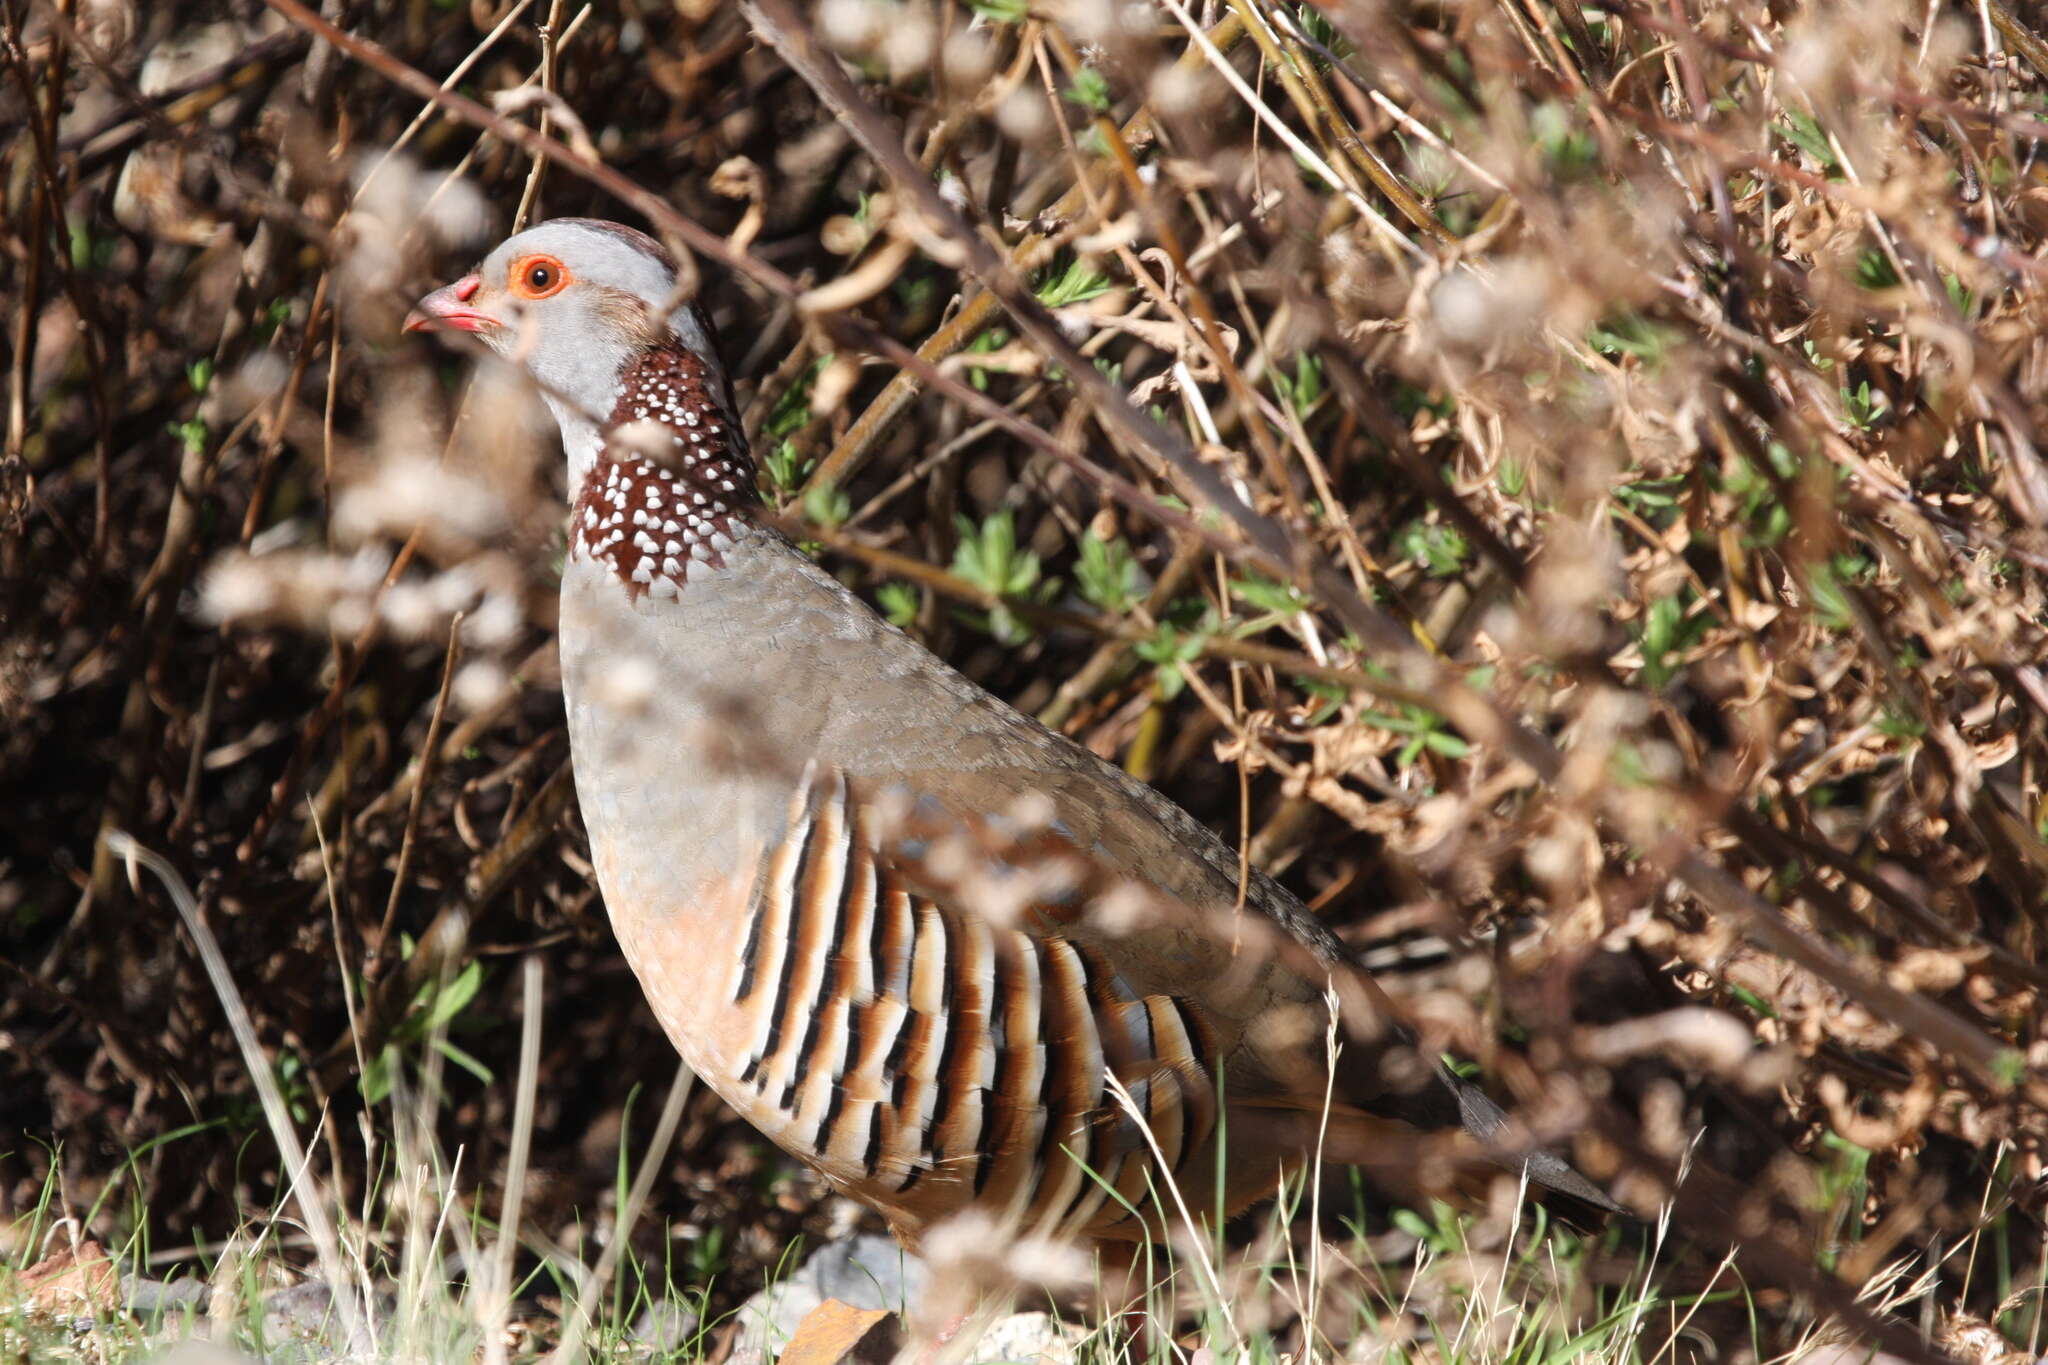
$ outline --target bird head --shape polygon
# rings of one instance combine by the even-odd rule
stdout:
[[[489,253],[476,271],[424,297],[406,319],[405,331],[452,329],[474,333],[487,347],[531,374],[558,420],[574,473],[579,474],[597,445],[599,428],[613,408],[624,371],[650,347],[677,341],[722,374],[705,317],[693,302],[678,299],[678,264],[658,242],[633,228],[604,220],[564,218],[545,222],[508,238]]]

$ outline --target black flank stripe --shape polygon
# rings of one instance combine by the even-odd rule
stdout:
[[[1082,966],[1087,998],[1091,1001],[1097,1013],[1101,1014],[1119,1001],[1115,973],[1101,959],[1093,948],[1075,942],[1076,954]]]
[[[743,1002],[750,996],[756,983],[762,934],[763,903],[758,895],[754,903],[752,916],[742,955],[742,973],[734,998],[735,1003]]]
[[[821,1155],[829,1157],[836,1137],[836,1126],[845,1113],[844,1105],[846,1096],[845,1088],[835,1083],[827,1086],[828,1093],[826,1110],[821,1120],[815,1144],[816,1148]]]
[[[1091,949],[1077,943],[1073,945],[1081,967],[1084,985],[1083,997],[1097,1022],[1097,1032],[1105,1069],[1112,1074],[1124,1076],[1133,1057],[1129,1030],[1122,1026],[1114,1007],[1118,1001],[1114,973]]]
[[[736,1003],[744,1001],[751,995],[757,983],[767,896],[772,893],[772,872],[775,850],[771,848],[762,856],[755,878],[755,892],[748,935],[743,950],[743,966],[742,975],[734,997]]]
[[[1189,1041],[1191,1058],[1204,1073],[1206,1079],[1211,1068],[1209,1055],[1211,1044],[1199,1017],[1183,997],[1173,996],[1168,998],[1178,1014],[1182,1028]]]
[[[835,1082],[841,1080],[849,1070],[859,1070],[865,1043],[865,1029],[874,1005],[857,1005],[849,1003],[846,1022],[847,1036],[845,1053],[838,1070],[834,1076]]]
[[[931,1137],[935,1156],[937,1147],[969,1087],[964,1077],[954,1075],[964,1056],[971,1060],[976,1050],[970,1046],[962,1053],[962,1038],[969,1033],[970,1016],[959,1004],[958,975],[965,966],[955,949],[963,949],[969,935],[963,930],[957,943],[948,939],[942,984],[941,1017],[947,1022],[933,1081],[939,1091],[934,1109]],[[945,936],[945,921],[942,916],[939,921],[941,936]]]
[[[790,1113],[793,1096],[800,1091],[804,1083],[822,1019],[838,998],[839,984],[843,971],[842,958],[836,950],[844,930],[847,905],[847,878],[842,878],[838,896],[830,903],[831,929],[824,937],[825,959],[817,997],[813,1002],[781,1101],[781,1109]],[[811,903],[807,894],[806,909],[813,913],[822,908]],[[849,851],[847,871],[851,872],[851,849]]]
[[[1008,1138],[1015,1109],[1009,1098],[1017,1066],[1016,1043],[1008,1037],[1010,1017],[1007,974],[1015,973],[1006,953],[1007,935],[992,934],[991,978],[986,1027],[995,1055],[995,1067],[989,1090],[984,1094],[979,1129],[973,1142],[979,1155],[973,1188],[977,1197],[983,1192],[993,1169],[997,1146]]]
[[[908,1057],[913,1034],[919,1032],[927,1017],[909,1008],[907,995],[905,999],[906,1012],[901,1020],[880,1073],[891,1082],[894,1089],[894,1103],[900,1107],[903,1102],[903,1087],[908,1077]]]
[[[869,1105],[869,1133],[862,1157],[862,1169],[870,1179],[877,1174],[882,1142],[882,1128],[881,1103],[877,1101]]]
[[[849,853],[842,900],[850,908],[857,895],[864,898],[869,922],[865,927],[868,942],[864,945],[855,931],[857,927],[849,910],[843,921],[837,957],[843,964],[849,991],[858,979],[859,955],[864,949],[872,953],[873,926],[882,917],[883,893],[872,851],[866,847],[862,831],[851,819],[857,812],[848,810]],[[877,978],[872,985],[878,993],[880,984],[877,965],[870,961],[870,976]]]
[[[1078,1214],[1090,1197],[1100,1192],[1105,1203],[1109,1197],[1105,1189],[1114,1190],[1121,1174],[1121,1162],[1113,1171],[1094,1159],[1094,1147],[1093,1137],[1095,1125],[1091,1123],[1085,1127],[1073,1159],[1084,1161],[1086,1165],[1073,1197],[1055,1227],[1062,1226]]]
[[[888,953],[888,938],[894,922],[894,908],[897,902],[897,897],[878,873],[875,902],[869,936],[869,952],[876,996],[887,997],[892,968]]]
[[[791,888],[791,901],[788,931],[775,995],[769,1002],[771,1013],[770,1029],[761,1054],[762,1059],[777,1055],[786,1019],[795,1006],[791,998],[792,978],[806,912],[801,891],[808,879],[816,822],[813,813],[807,810],[799,833],[803,843]],[[752,1080],[751,1075],[743,1075],[742,1080]]]
[[[1041,1024],[1045,1053],[1044,1070],[1041,1083],[1040,1106],[1045,1115],[1045,1124],[1036,1165],[1042,1174],[1060,1170],[1058,1162],[1065,1159],[1062,1150],[1072,1118],[1068,1091],[1071,1087],[1070,1074],[1078,1062],[1073,1033],[1079,1022],[1070,1017],[1070,1007],[1060,986],[1065,977],[1054,965],[1059,954],[1051,942],[1033,942],[1033,948],[1041,953]]]
[[[842,809],[842,820],[847,853],[840,892],[840,919],[831,952],[833,957],[827,971],[836,979],[846,982],[850,1005],[858,968],[859,932],[872,933],[872,921],[878,910],[872,876],[872,858],[860,820],[860,812],[848,796]],[[857,926],[853,908],[864,895],[867,901],[868,926]]]

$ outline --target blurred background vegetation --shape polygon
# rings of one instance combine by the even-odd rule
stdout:
[[[401,65],[611,168],[763,270],[701,269],[769,497],[829,568],[967,674],[1178,799],[1329,917],[1445,1049],[1472,1060],[1531,1126],[1654,1220],[1519,1260],[1507,1216],[1455,1235],[1340,1178],[1321,1209],[1237,1240],[1342,1247],[1329,1293],[1395,1307],[1309,1330],[1279,1292],[1262,1328],[1279,1346],[1463,1358],[1430,1328],[1444,1278],[1559,1306],[1553,1354],[1619,1302],[1664,1315],[1609,1354],[1747,1360],[1818,1348],[1851,1295],[1969,1359],[2040,1354],[2048,831],[2048,526],[2043,14],[1986,0],[1203,0],[822,0],[798,18],[862,85],[874,126],[842,122],[737,6],[710,0],[324,0],[325,20],[379,47],[369,66],[256,0],[0,0],[0,1076],[0,1264],[23,1270],[80,1231],[161,1274],[286,1207],[284,1165],[217,996],[163,887],[131,878],[100,837],[125,830],[188,881],[252,1018],[269,1074],[356,1246],[385,1255],[397,1152],[416,1139],[448,1156],[436,1198],[466,1216],[501,1207],[530,959],[543,964],[544,1006],[523,1224],[535,1255],[620,1242],[716,1316],[809,1244],[866,1224],[702,1092],[691,1096],[642,1218],[614,1225],[675,1063],[610,940],[573,807],[551,630],[563,478],[551,424],[528,392],[435,341],[398,335],[405,309],[521,222],[569,213],[660,223],[393,78]],[[1031,294],[1095,371],[1181,440],[1288,548],[1276,565],[1164,448],[1111,420],[1005,304]],[[879,128],[1005,260],[996,279],[862,142]],[[939,387],[873,355],[849,316],[938,366]],[[1027,442],[946,388],[981,394],[1040,432]],[[305,1234],[272,1228],[281,1264],[307,1263]]]

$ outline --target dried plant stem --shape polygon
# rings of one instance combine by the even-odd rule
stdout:
[[[449,73],[440,84],[439,89],[444,92],[451,90],[489,51],[535,1],[513,0],[501,18]],[[354,197],[357,201],[397,154],[403,151],[434,113],[437,104],[430,98],[396,139],[389,145],[360,181]]]
[[[515,1092],[513,1128],[504,1182],[504,1199],[498,1231],[492,1250],[488,1288],[480,1308],[486,1365],[503,1365],[507,1358],[505,1329],[511,1306],[514,1266],[534,1121],[541,1042],[544,968],[541,958],[529,955],[522,963],[522,1029],[519,1068]]]
[[[294,800],[294,791],[319,742],[338,719],[357,672],[374,642],[382,633],[382,620],[373,613],[346,650],[338,647],[335,676],[321,707],[304,721],[299,742],[283,773],[272,786],[271,798],[237,848],[237,858],[245,863],[253,858],[288,802]],[[415,530],[393,558],[382,583],[387,588],[399,580],[417,552],[422,532]]]
[[[119,830],[109,832],[104,839],[114,857],[127,861],[133,881],[137,865],[148,868],[164,886],[195,945],[228,1020],[289,1177],[286,1191],[299,1210],[300,1218],[311,1237],[332,1297],[331,1301],[353,1353],[366,1359],[375,1346],[354,1277],[350,1273],[318,1177],[313,1173],[308,1153],[300,1142],[268,1059],[257,1037],[255,1027],[212,932],[199,915],[195,897],[169,862]]]
[[[809,487],[843,486],[864,464],[878,441],[924,386],[921,376],[908,369],[898,372],[839,439],[811,476]],[[918,348],[918,358],[934,366],[972,341],[997,317],[999,301],[986,291],[968,293],[957,312]],[[1014,269],[1030,269],[1039,262],[1056,239],[1049,232],[1030,231],[1008,252]],[[1078,179],[1041,217],[1055,221],[1073,219],[1087,206],[1089,192],[1084,180]],[[1246,33],[1240,17],[1228,13],[1204,35],[1218,52],[1228,53]],[[1119,130],[1127,142],[1151,135],[1155,118],[1148,109],[1140,109]],[[1205,59],[1192,50],[1177,60],[1190,69]]]
[[[1081,358],[1042,306],[983,238],[967,227],[916,168],[842,71],[824,59],[804,22],[787,0],[749,0],[757,25],[836,112],[899,189],[965,251],[967,269],[1000,299],[1024,333],[1061,364],[1107,428],[1159,456],[1246,536],[1249,546],[1232,548],[1288,581],[1305,580],[1407,687],[1432,698],[1431,705],[1469,735],[1502,748],[1548,781],[1555,781],[1563,763],[1556,748],[1436,659],[1381,610],[1362,600],[1330,568],[1314,565],[1279,529],[1253,512],[1173,434],[1138,412],[1119,389]],[[1742,922],[1764,947],[1816,972],[1822,978],[1957,1057],[1984,1082],[2003,1091],[2014,1083],[2013,1052],[1942,1005],[1874,978],[1790,922],[1772,905],[1676,836],[1664,841],[1658,861],[1712,906]],[[1628,825],[1627,803],[1611,792],[1603,803],[1609,818]],[[1088,465],[1103,487],[1119,482]],[[1061,451],[1078,469],[1086,463]]]
[[[1309,126],[1336,138],[1343,160],[1363,173],[1409,222],[1439,244],[1446,244],[1456,239],[1412,191],[1359,137],[1335,106],[1328,89],[1311,62],[1291,59],[1280,51],[1277,37],[1255,0],[1229,0],[1233,11],[1246,21],[1247,28],[1257,42],[1268,66],[1279,74],[1284,87]]]
[[[584,1345],[595,1311],[631,1241],[631,1234],[656,1179],[660,1176],[686,1100],[695,1078],[687,1064],[679,1064],[668,1091],[655,1131],[623,1205],[618,1210],[614,1230],[591,1275],[580,1288],[574,1307],[566,1314],[566,1327],[560,1343],[546,1358],[547,1365],[574,1365],[583,1359]]]
[[[369,958],[365,965],[365,977],[372,981],[379,975],[378,967],[385,959],[401,898],[407,885],[423,802],[439,755],[439,740],[458,656],[463,612],[457,611],[450,622],[441,681],[430,717],[427,735],[417,758],[418,776],[414,782],[386,909],[374,941],[369,946]]]
[[[539,28],[541,51],[539,74],[543,91],[550,95],[555,94],[555,39],[560,27],[563,0],[551,0],[549,18]],[[516,234],[527,225],[535,208],[546,166],[545,156],[535,156],[513,220],[511,231]],[[548,104],[542,103],[537,128],[544,137],[550,130],[550,113]]]

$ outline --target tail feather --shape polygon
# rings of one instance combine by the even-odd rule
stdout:
[[[1474,1085],[1455,1076],[1447,1067],[1441,1069],[1442,1079],[1457,1099],[1461,1126],[1484,1146],[1491,1157],[1509,1169],[1521,1169],[1532,1183],[1591,1205],[1603,1213],[1622,1214],[1628,1211],[1554,1153],[1538,1147],[1519,1154],[1502,1148],[1501,1144],[1509,1122],[1504,1111]]]
[[[1541,1148],[1522,1150],[1505,1146],[1509,1126],[1507,1114],[1478,1088],[1443,1069],[1439,1078],[1456,1110],[1439,1095],[1420,1100],[1411,1113],[1417,1122],[1315,1097],[1238,1098],[1230,1104],[1233,1142],[1249,1135],[1263,1146],[1298,1154],[1299,1158],[1359,1167],[1389,1192],[1408,1199],[1439,1199],[1467,1209],[1481,1208],[1495,1172],[1503,1169],[1525,1174],[1530,1183],[1609,1215],[1628,1212],[1556,1154]]]

